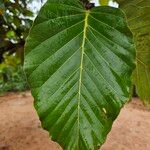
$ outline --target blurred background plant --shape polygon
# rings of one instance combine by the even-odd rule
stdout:
[[[39,0],[0,0],[0,93],[10,91],[22,91],[28,89],[27,83],[26,82],[24,73],[22,67],[23,62],[24,58],[24,44],[33,20],[36,15],[40,5],[42,5],[43,1]],[[32,4],[35,3],[39,5]]]
[[[6,52],[3,57],[4,59],[4,60],[0,65],[0,93],[11,91],[23,91],[28,89],[28,87],[23,70],[22,68],[21,61],[16,55],[16,53],[14,53],[11,55],[10,56],[8,52]]]

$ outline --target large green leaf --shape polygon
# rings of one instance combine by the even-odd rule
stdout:
[[[108,7],[96,7],[91,10],[85,10],[79,0],[48,0],[41,10],[33,25],[26,43],[25,52],[25,69],[28,80],[31,87],[32,93],[35,99],[35,107],[42,123],[43,128],[50,132],[52,140],[57,141],[65,150],[96,150],[105,140],[114,120],[117,116],[124,103],[128,100],[130,87],[131,83],[130,78],[132,71],[134,68],[134,56],[135,58],[134,46],[132,40],[132,35],[126,24],[124,14],[119,9]]]
[[[120,6],[125,12],[127,16],[129,26],[134,35],[135,42],[137,51],[137,55],[136,57],[137,61],[137,65],[136,70],[134,74],[134,82],[137,88],[137,90],[138,94],[143,101],[146,105],[150,105],[150,1],[148,0],[143,1],[139,0],[131,0],[127,2],[126,0],[121,0],[123,1],[118,0],[119,3],[120,1]]]

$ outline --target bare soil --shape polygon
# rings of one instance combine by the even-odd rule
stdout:
[[[10,93],[4,96],[0,96],[0,150],[61,150],[61,147],[56,143],[50,140],[48,132],[44,131],[41,127],[38,117],[33,106],[33,99],[29,91],[25,93]],[[142,103],[137,99],[133,99],[133,101],[126,105],[122,110],[119,116],[113,125],[113,127],[107,138],[106,143],[102,146],[101,150],[150,150],[150,110],[142,105]]]

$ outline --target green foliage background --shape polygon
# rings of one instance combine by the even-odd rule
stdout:
[[[24,58],[24,44],[35,15],[36,15],[34,10],[34,12],[29,9],[29,4],[30,6],[33,0],[17,0],[13,1],[9,0],[0,0],[0,93],[6,92],[9,91],[22,91],[28,89],[28,87],[22,67],[23,62]],[[41,1],[35,0],[40,4]]]
[[[22,66],[19,59],[16,56],[14,52],[14,54],[9,56],[8,53],[5,53],[4,56],[4,60],[0,65],[0,93],[11,91],[23,91],[27,89],[28,89],[28,87],[25,77],[22,67]]]

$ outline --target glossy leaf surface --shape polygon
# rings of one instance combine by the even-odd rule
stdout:
[[[119,9],[108,7],[96,7],[91,10],[85,10],[80,2],[81,1],[69,0],[48,0],[41,10],[34,23],[26,43],[25,54],[25,69],[28,80],[31,87],[32,93],[35,99],[35,107],[42,123],[43,128],[50,132],[52,140],[56,141],[66,150],[97,150],[105,140],[114,120],[117,116],[122,106],[129,99],[129,90],[131,83],[130,78],[132,71],[134,68],[134,60],[135,54],[132,39],[132,35],[126,24],[124,15]]]
[[[150,1],[148,0],[143,1],[137,0],[130,0],[130,2],[125,1],[122,0],[120,3],[120,7],[125,11],[128,19],[128,23],[131,30],[134,34],[135,44],[136,44],[137,58],[137,65],[136,70],[134,74],[134,82],[136,86],[138,94],[143,101],[146,105],[150,105]]]

